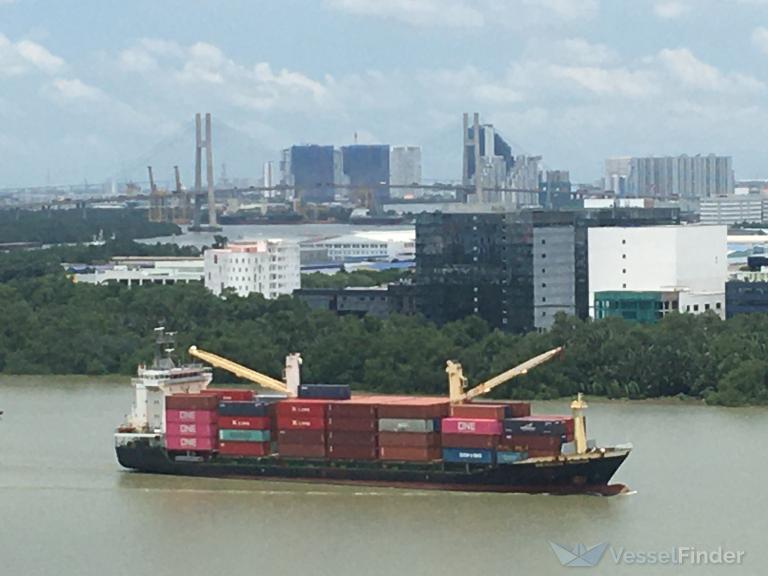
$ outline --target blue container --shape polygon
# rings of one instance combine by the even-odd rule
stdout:
[[[517,462],[528,458],[528,452],[504,451],[497,451],[496,455],[497,463],[500,464],[509,464]]]
[[[442,454],[444,462],[463,463],[493,464],[495,460],[495,450],[479,449],[449,448],[443,448]]]
[[[351,397],[351,391],[350,386],[346,385],[316,384],[303,384],[299,386],[298,394],[298,398],[315,399],[346,400]]]
[[[261,442],[270,442],[270,430],[254,430],[232,429],[219,429],[219,439],[223,441]]]
[[[218,414],[228,416],[245,416],[264,417],[269,415],[268,410],[268,404],[260,401],[224,401],[219,403],[218,408]]]
[[[559,436],[566,433],[566,426],[564,420],[535,420],[523,418],[508,418],[504,420],[504,433],[512,435],[522,435],[526,434],[535,435],[555,435]]]

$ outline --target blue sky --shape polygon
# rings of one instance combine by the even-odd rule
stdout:
[[[191,126],[195,111],[211,111],[214,117],[216,164],[226,161],[231,176],[259,176],[263,160],[277,159],[279,149],[300,142],[347,144],[357,131],[360,141],[423,145],[425,179],[460,178],[460,113],[477,110],[521,152],[542,155],[547,168],[569,169],[577,182],[599,178],[606,156],[713,152],[732,155],[738,178],[768,177],[763,144],[768,127],[768,0],[183,0],[0,0],[0,187],[104,180],[111,177],[142,178],[148,161],[163,176],[178,162],[189,179],[193,149]]]

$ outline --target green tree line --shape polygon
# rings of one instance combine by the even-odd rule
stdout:
[[[224,300],[210,295],[202,285],[148,286],[137,288],[72,284],[62,273],[20,274],[0,285],[0,373],[78,374],[133,373],[138,363],[151,361],[151,330],[160,323],[179,333],[179,350],[194,344],[279,378],[285,354],[298,351],[304,356],[303,380],[307,382],[351,384],[354,389],[396,393],[442,394],[447,392],[446,359],[460,360],[471,383],[477,383],[545,350],[564,344],[565,356],[501,387],[495,393],[498,397],[549,398],[573,395],[580,390],[592,395],[620,398],[651,398],[683,395],[727,405],[768,403],[768,315],[744,315],[723,322],[714,315],[671,315],[654,325],[635,325],[616,318],[595,322],[560,316],[550,332],[521,335],[498,332],[476,317],[438,327],[419,317],[393,316],[387,319],[340,317],[326,311],[310,311],[304,304],[287,296],[270,302],[255,294],[245,298],[229,294]],[[231,375],[216,373],[218,381],[232,381]]]
[[[101,235],[104,239],[126,239],[147,238],[177,234],[181,232],[180,226],[170,223],[154,223],[148,221],[146,210],[132,209],[89,209],[51,210],[28,210],[14,209],[0,210],[0,243],[31,242],[51,244],[88,242]]]

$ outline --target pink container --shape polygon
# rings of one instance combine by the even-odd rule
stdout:
[[[191,423],[204,425],[208,425],[216,423],[218,416],[216,411],[210,410],[182,410],[168,409],[166,412],[166,423]]]
[[[215,437],[218,433],[218,427],[210,424],[204,424],[177,422],[168,422],[167,427],[166,434],[170,436],[191,437]]]
[[[441,422],[441,432],[448,434],[469,434],[498,435],[502,434],[503,428],[502,422],[491,419],[467,418],[444,418]]]
[[[212,437],[192,437],[170,436],[166,436],[165,440],[167,450],[178,450],[185,451],[189,450],[202,451],[212,451],[216,446],[216,438]]]

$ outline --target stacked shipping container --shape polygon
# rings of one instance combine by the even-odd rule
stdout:
[[[563,444],[574,441],[574,420],[572,416],[546,415],[529,416],[517,418],[508,418],[504,420],[504,434],[500,444],[506,450],[517,452],[526,452],[528,457],[547,457],[561,454]]]
[[[219,421],[219,454],[234,457],[261,457],[271,455],[271,432],[272,426],[271,405],[265,402],[253,399],[253,394],[249,391],[243,391],[238,395],[228,395],[233,399],[220,401],[218,405]]]
[[[219,400],[214,395],[189,394],[178,394],[166,397],[165,408],[166,431],[165,438],[166,448],[170,451],[187,451],[210,452],[218,448],[218,415],[216,409]]]
[[[440,459],[440,431],[441,419],[449,414],[449,402],[443,399],[427,398],[398,398],[381,401],[378,406],[379,459],[390,461],[430,461]]]
[[[378,441],[377,436],[377,406],[370,398],[362,397],[339,402],[329,402],[327,406],[327,450],[329,459],[375,460],[377,456]]]
[[[276,407],[276,417],[275,428],[277,432],[277,448],[280,456],[286,458],[326,458],[326,413],[328,401],[317,399],[287,399],[279,402]]]

